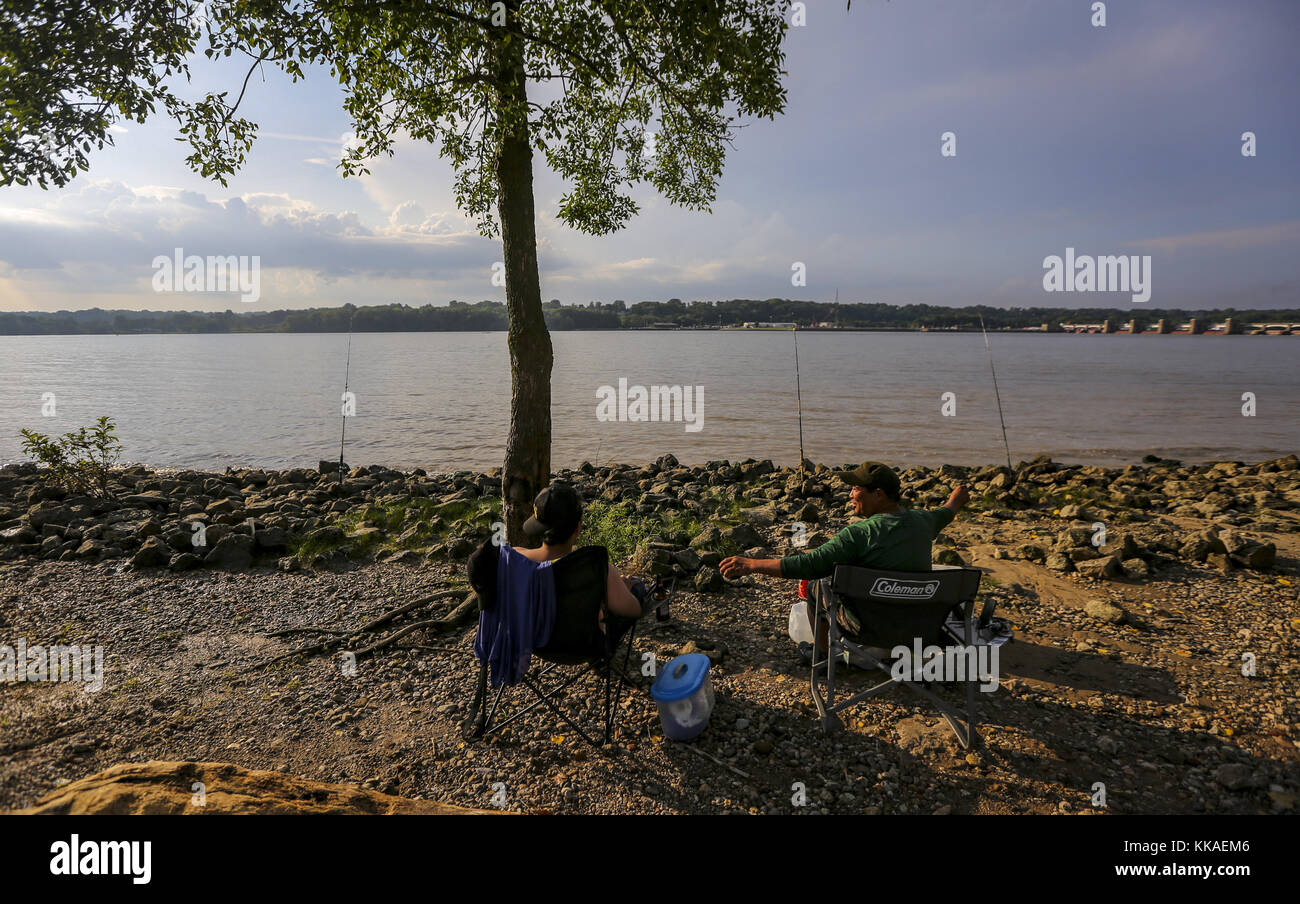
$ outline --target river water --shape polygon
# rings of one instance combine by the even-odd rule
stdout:
[[[110,414],[125,446],[123,459],[170,467],[314,467],[320,458],[338,458],[347,337],[339,334],[0,336],[0,462],[22,459],[20,427],[60,434]],[[1293,337],[994,334],[990,338],[1013,460],[1046,453],[1061,461],[1104,464],[1132,463],[1149,453],[1191,461],[1223,459],[1253,461],[1299,450],[1300,341]],[[638,331],[556,333],[553,384],[553,466],[592,461],[646,462],[670,451],[685,463],[752,457],[795,463],[800,445],[793,332]],[[988,358],[978,333],[800,333],[798,337],[805,455],[832,465],[878,458],[898,465],[987,464],[1006,460]],[[355,415],[346,419],[346,461],[435,470],[499,466],[509,417],[510,377],[505,333],[363,333],[352,336],[349,388],[355,396]],[[618,420],[620,378],[635,402],[635,386],[691,387],[691,405],[666,412],[688,420]],[[1253,393],[1255,415],[1243,416],[1244,393]]]

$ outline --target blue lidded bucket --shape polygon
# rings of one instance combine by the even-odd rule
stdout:
[[[707,726],[715,700],[709,674],[710,661],[707,656],[696,652],[674,658],[664,668],[652,687],[651,696],[657,702],[665,735],[673,740],[688,740],[700,734]]]

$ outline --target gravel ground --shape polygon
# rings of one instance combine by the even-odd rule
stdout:
[[[1297,713],[1300,563],[1293,516],[1277,516],[1278,531],[1255,531],[1278,546],[1272,570],[1220,573],[1212,564],[1165,562],[1157,579],[1096,580],[1007,553],[1063,530],[1050,511],[963,516],[945,532],[965,560],[988,570],[999,613],[1015,622],[1017,639],[1002,651],[1000,688],[979,697],[984,745],[972,753],[960,750],[945,722],[926,701],[899,688],[855,710],[842,734],[823,735],[786,628],[794,582],[752,577],[714,593],[678,592],[669,621],[644,620],[634,659],[649,651],[664,661],[685,647],[710,652],[717,706],[709,729],[691,744],[665,740],[643,682],[624,695],[615,742],[597,751],[539,709],[499,736],[466,743],[458,730],[473,692],[472,625],[436,634],[418,632],[360,662],[350,677],[337,655],[272,660],[304,643],[302,637],[267,637],[273,631],[309,625],[351,629],[411,599],[460,584],[460,567],[434,561],[349,564],[345,570],[282,571],[264,567],[235,572],[133,570],[121,561],[17,561],[0,567],[0,642],[104,644],[106,681],[98,693],[71,684],[0,684],[0,809],[29,806],[52,788],[123,761],[178,760],[221,761],[472,807],[500,805],[523,812],[610,813],[1294,813],[1300,785],[1300,717]],[[1195,530],[1205,522],[1163,516],[1138,528]],[[856,672],[845,679],[850,689],[867,686],[870,676]],[[1241,675],[1245,652],[1255,655],[1255,675]],[[1105,784],[1105,807],[1094,805],[1099,783]]]

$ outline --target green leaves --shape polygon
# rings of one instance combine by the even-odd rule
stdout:
[[[257,126],[235,115],[244,91],[209,93],[199,101],[183,101],[163,80],[173,74],[190,75],[187,61],[206,36],[205,58],[247,57],[250,76],[261,63],[277,66],[295,81],[305,77],[304,66],[323,65],[339,80],[358,141],[339,162],[344,176],[366,173],[368,159],[391,152],[394,139],[404,133],[433,144],[452,165],[457,203],[486,236],[498,234],[495,167],[502,135],[524,132],[535,149],[568,184],[557,215],[571,227],[597,235],[621,229],[639,209],[624,190],[647,180],[674,204],[708,211],[734,130],[729,104],[742,116],[773,117],[784,109],[786,94],[781,82],[785,23],[766,0],[662,3],[586,0],[557,4],[507,4],[504,24],[494,25],[482,2],[208,0],[205,17],[194,17],[197,0],[113,0],[96,6],[93,16],[63,0],[25,0],[0,27],[0,184],[64,185],[87,167],[90,147],[113,143],[110,128],[120,117],[142,122],[161,104],[193,151],[185,160],[195,171],[222,183],[245,163]],[[542,104],[527,97],[537,84],[520,85],[502,61],[516,57],[533,79],[562,86],[559,95]],[[653,153],[647,153],[645,134],[657,133]],[[41,135],[59,136],[52,146]]]
[[[0,185],[37,183],[43,187],[64,185],[89,166],[87,153],[113,141],[109,129],[120,117],[143,122],[162,78],[171,72],[186,72],[184,58],[193,48],[197,32],[177,9],[187,4],[164,2],[106,2],[93,5],[47,0],[5,3],[5,17],[0,22],[0,95],[10,99],[0,111]]]
[[[115,425],[111,418],[103,416],[89,430],[85,427],[56,439],[41,433],[24,429],[19,431],[23,438],[23,451],[44,466],[41,475],[42,479],[73,492],[84,492],[97,498],[108,498],[111,494],[108,482],[112,466],[120,456],[122,445],[115,434]]]

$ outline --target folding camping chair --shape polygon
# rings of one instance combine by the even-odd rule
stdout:
[[[498,731],[542,704],[594,747],[608,743],[617,716],[617,702],[622,693],[637,626],[636,621],[607,611],[608,552],[603,546],[584,546],[560,558],[551,565],[556,595],[556,616],[552,634],[545,646],[533,649],[535,664],[519,685],[537,698],[506,718],[498,719],[498,710],[509,687],[499,686],[486,712],[488,664],[480,662],[474,701],[465,722],[465,737],[476,738]],[[555,703],[555,697],[590,675],[595,677],[595,688],[603,699],[602,730],[597,741],[575,720]],[[495,565],[476,574],[471,560],[471,584],[477,581],[495,583]],[[557,671],[579,666],[583,667],[554,685]],[[490,587],[475,585],[481,599],[492,591]],[[600,629],[598,619],[604,611],[607,633]]]
[[[813,593],[816,625],[824,613],[828,623],[827,654],[814,653],[811,674],[812,695],[826,733],[843,727],[837,713],[900,684],[932,701],[946,718],[964,750],[979,743],[975,694],[981,677],[971,673],[969,657],[964,679],[966,711],[964,715],[919,681],[893,677],[889,663],[890,651],[899,644],[911,650],[917,640],[922,647],[933,645],[943,648],[953,643],[971,648],[975,639],[974,606],[981,575],[978,569],[944,566],[922,573],[888,571],[839,565],[832,576],[829,593]],[[836,703],[835,666],[847,662],[863,668],[883,670],[889,677],[870,688]],[[847,610],[861,625],[854,635],[846,636],[840,628],[841,610]],[[965,634],[961,637],[945,624],[956,608]],[[993,611],[990,603],[979,619],[986,623]]]

